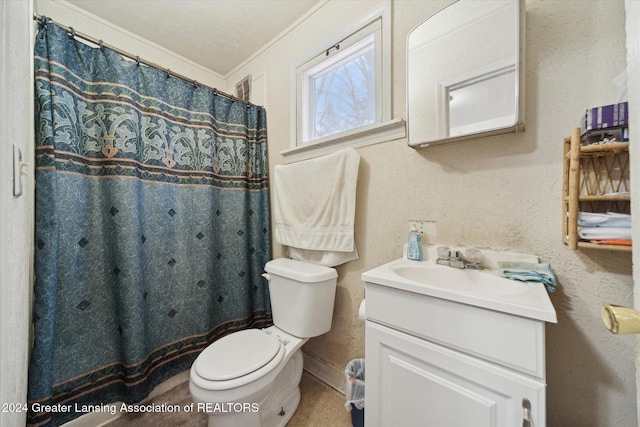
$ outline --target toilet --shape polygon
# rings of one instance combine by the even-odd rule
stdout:
[[[268,279],[274,326],[267,328],[242,330],[226,336],[208,346],[197,358],[191,367],[189,389],[195,403],[194,412],[206,412],[209,416],[209,427],[236,427],[282,427],[290,420],[298,406],[300,399],[299,385],[303,367],[302,346],[308,339],[328,332],[331,327],[337,277],[337,272],[332,268],[290,259],[281,258],[267,262],[263,276]]]

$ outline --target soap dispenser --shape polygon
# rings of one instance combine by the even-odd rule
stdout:
[[[423,252],[421,240],[421,237],[415,225],[412,225],[410,232],[409,237],[407,252],[407,258],[410,260],[423,261]]]

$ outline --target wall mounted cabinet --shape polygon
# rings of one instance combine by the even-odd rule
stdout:
[[[408,142],[411,147],[424,148],[432,145],[459,141],[524,130],[524,98],[526,9],[524,0],[503,0],[484,2],[461,0],[452,3],[427,19],[412,30],[407,37],[407,114]]]
[[[631,251],[631,247],[623,244],[609,244],[581,239],[579,235],[578,220],[580,212],[604,213],[608,212],[630,214],[630,204],[629,142],[609,142],[602,144],[589,144],[589,138],[604,136],[605,130],[600,135],[592,133],[587,136],[581,136],[580,129],[575,127],[570,137],[564,140],[563,208],[563,243],[567,244],[570,249],[585,248],[605,249],[623,251]]]

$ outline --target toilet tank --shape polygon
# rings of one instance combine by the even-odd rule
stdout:
[[[302,338],[314,337],[328,332],[331,327],[337,278],[337,271],[332,268],[290,259],[280,258],[268,262],[265,267],[268,277],[273,320],[277,327],[295,336]]]

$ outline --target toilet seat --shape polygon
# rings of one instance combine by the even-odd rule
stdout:
[[[208,346],[197,358],[193,366],[196,374],[212,386],[215,382],[220,386],[237,386],[254,380],[266,374],[281,361],[285,353],[284,345],[277,338],[258,329],[249,329],[230,334]]]

